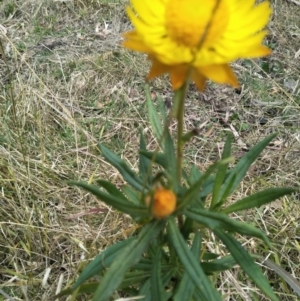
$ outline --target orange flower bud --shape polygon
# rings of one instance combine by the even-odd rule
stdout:
[[[152,211],[152,215],[157,219],[162,219],[168,216],[174,212],[176,208],[176,195],[170,190],[162,188],[158,188],[155,192],[153,198]]]

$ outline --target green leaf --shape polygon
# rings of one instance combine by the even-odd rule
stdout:
[[[278,265],[274,263],[274,262],[267,258],[268,259],[263,259],[263,264],[269,267],[288,283],[297,295],[300,296],[300,282],[294,277],[290,274],[285,271],[285,269]]]
[[[87,183],[74,181],[69,181],[68,184],[78,186],[88,191],[97,197],[102,201],[118,210],[127,214],[128,214],[134,218],[144,218],[149,216],[148,210],[145,206],[137,205],[134,204],[128,201],[110,194],[108,194],[100,190],[97,186],[91,185]]]
[[[194,129],[190,131],[183,135],[181,139],[182,143],[185,144],[191,141],[193,137],[200,135],[199,134],[199,133],[198,129]]]
[[[164,153],[156,152],[152,152],[140,150],[140,154],[146,157],[157,164],[161,166],[165,169],[167,169],[168,164],[166,156]]]
[[[246,174],[248,170],[253,163],[259,156],[261,153],[270,142],[277,134],[272,134],[260,142],[255,146],[247,153],[245,154],[231,171],[230,174],[226,179],[220,191],[219,198],[220,200],[224,200],[235,190]],[[231,182],[231,187],[232,188],[228,189],[228,186]]]
[[[240,234],[245,235],[257,237],[263,240],[269,245],[269,241],[265,233],[259,229],[251,225],[242,222],[236,221],[228,217],[226,214],[218,212],[213,212],[206,209],[197,208],[189,208],[183,213],[188,217],[201,224],[205,225],[209,228],[214,231],[217,229],[221,229],[226,230],[231,232],[235,232]]]
[[[177,207],[178,210],[185,208],[188,205],[195,200],[196,197],[203,184],[211,174],[219,165],[226,164],[229,162],[232,162],[233,157],[230,157],[215,163],[210,166],[209,167],[203,175],[192,185],[182,197],[181,201],[180,202]]]
[[[134,240],[127,246],[123,249],[121,254],[114,261],[104,276],[101,280],[96,292],[95,293],[92,300],[95,301],[104,301],[108,300],[113,293],[119,286],[122,282],[124,278],[126,271],[132,266],[138,263],[143,253],[152,239],[154,239],[162,229],[164,225],[164,221],[155,221],[146,225],[141,231],[135,240]]]
[[[78,291],[79,295],[81,293],[90,293],[90,294],[95,292],[99,284],[98,282],[92,282],[90,283],[89,283],[81,285]],[[73,288],[69,288],[60,292],[59,294],[55,295],[54,300],[63,296],[70,295],[74,292]]]
[[[141,203],[141,193],[130,186],[128,185],[124,185],[120,188],[131,202],[137,205],[140,205]]]
[[[218,205],[220,201],[220,189],[226,176],[227,169],[229,163],[225,164],[223,164],[218,167],[218,169],[215,180],[213,190],[211,203],[210,207],[211,209]],[[226,158],[230,157],[231,153],[232,134],[228,134],[228,135],[224,148],[222,155],[222,159],[226,159]]]
[[[189,272],[185,272],[180,283],[178,290],[174,297],[174,301],[187,301],[191,300],[195,289],[195,286],[188,273]],[[191,252],[195,257],[196,259],[200,259],[201,247],[201,236],[199,232],[196,232],[191,250]]]
[[[153,263],[153,265],[151,277],[151,286],[152,296],[153,300],[161,301],[165,301],[166,299],[165,293],[162,280],[161,267],[161,258],[162,260],[161,254],[161,250],[159,246],[156,247],[156,252],[155,257]]]
[[[149,116],[149,120],[153,130],[155,136],[159,145],[163,148],[162,142],[162,138],[164,130],[160,119],[156,109],[153,104],[151,98],[149,87],[149,85],[146,85],[145,88],[146,97],[147,105]]]
[[[193,165],[191,169],[190,174],[188,181],[190,186],[191,186],[203,176],[203,175],[200,171],[196,165]]]
[[[153,263],[151,259],[145,258],[141,258],[141,260],[134,266],[133,267],[134,270],[149,271],[153,270],[152,269]]]
[[[177,191],[178,187],[177,168],[177,164],[175,151],[173,141],[168,130],[166,131],[165,140],[165,152],[167,160],[167,170],[169,175],[174,182],[174,188],[173,186],[174,191]]]
[[[157,98],[159,106],[159,110],[161,114],[163,120],[163,124],[167,124],[167,117],[165,103],[160,94],[157,94]]]
[[[150,184],[152,180],[152,173],[151,175],[152,170],[151,165],[151,161],[146,157],[140,153],[139,154],[139,172],[142,178],[146,180],[148,184]],[[146,144],[144,136],[142,130],[140,130],[140,150],[142,150],[146,151]]]
[[[135,238],[136,237],[130,237],[129,239],[119,242],[109,247],[104,251],[95,257],[85,268],[75,283],[72,288],[72,290],[76,290],[80,285],[92,277],[100,273],[103,269],[108,268],[115,259],[120,255],[124,248],[128,246]]]
[[[133,272],[128,272],[126,273],[122,282],[119,286],[118,289],[124,289],[137,284],[142,283],[148,279],[150,278],[151,274],[149,271],[145,272],[146,271],[131,271]]]
[[[143,184],[144,184],[141,178],[133,171],[130,168],[125,162],[125,161],[120,158],[99,142],[98,146],[106,160],[118,170],[126,182],[131,185],[138,190],[141,191],[144,189]]]
[[[211,175],[213,176],[210,176],[203,182],[202,187],[199,187],[199,191],[198,198],[201,199],[205,198],[208,195],[213,191],[213,189],[215,181],[215,175]],[[195,165],[194,164],[190,172],[190,176],[189,177],[185,176],[185,178],[188,183],[189,187],[193,186],[194,183],[199,180],[203,175]],[[229,170],[228,172],[227,170],[225,178],[230,174]]]
[[[185,268],[185,271],[188,273],[191,280],[194,284],[196,289],[198,289],[200,295],[203,301],[222,301],[221,297],[212,285],[212,284],[205,274],[201,267],[199,263],[199,259],[195,257],[195,256],[189,249],[177,226],[174,218],[169,218],[167,230],[171,242],[178,255],[179,259]]]
[[[236,265],[236,260],[230,255],[229,255],[222,258],[213,260],[214,261],[208,262],[202,262],[201,265],[203,269],[207,275],[211,275],[213,273],[218,272],[216,273],[230,269]]]
[[[138,300],[147,301],[152,301],[154,300],[152,297],[151,283],[150,279],[146,281],[142,287],[139,292],[139,296],[144,296],[144,298]],[[174,267],[169,269],[163,273],[162,277],[163,287],[166,287],[169,283],[172,277],[176,274],[178,268]]]
[[[215,229],[214,232],[225,245],[237,262],[250,278],[263,292],[267,296],[273,301],[279,301],[279,300],[273,291],[268,281],[265,277],[260,269],[253,259],[247,252],[239,242],[230,234],[226,233],[219,229]]]
[[[255,207],[259,207],[263,205],[271,202],[285,195],[286,195],[290,194],[296,191],[296,189],[287,187],[288,188],[272,188],[256,193],[238,201],[229,206],[221,211],[227,214],[233,212],[237,212],[243,210],[250,209]]]
[[[205,252],[202,256],[202,260],[204,261],[216,259],[220,256],[220,254],[208,252]]]
[[[127,202],[128,200],[125,196],[115,185],[110,182],[103,180],[96,180],[96,183],[100,186],[104,188],[109,194],[113,195],[118,198],[122,199]]]
[[[193,230],[193,225],[194,221],[193,220],[189,218],[185,218],[185,220],[183,226],[181,230],[182,236],[183,234],[184,239],[187,239],[188,238],[190,233],[192,233],[194,229]]]

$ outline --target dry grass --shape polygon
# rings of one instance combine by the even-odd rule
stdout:
[[[123,1],[103,0],[74,0],[66,1],[2,0],[0,11],[2,52],[0,58],[0,182],[1,186],[0,211],[0,289],[16,300],[49,300],[59,287],[72,283],[85,260],[90,259],[106,246],[130,234],[131,221],[115,212],[90,195],[65,183],[69,179],[91,180],[95,178],[106,178],[122,185],[120,176],[102,160],[96,146],[99,141],[105,143],[135,167],[138,141],[138,126],[148,127],[143,88],[147,66],[144,56],[130,53],[120,48],[121,33],[129,28]],[[202,169],[219,157],[226,130],[231,130],[235,135],[234,155],[239,158],[246,150],[271,132],[278,131],[279,135],[251,170],[234,198],[238,198],[266,187],[289,185],[299,187],[300,153],[300,87],[299,83],[300,35],[300,6],[288,0],[273,0],[274,13],[267,42],[274,52],[272,56],[261,60],[237,62],[234,66],[242,84],[241,92],[210,84],[203,95],[191,87],[186,114],[186,130],[201,126],[201,134],[193,140],[186,152],[187,161],[194,162]],[[256,224],[268,233],[274,248],[270,251],[256,241],[243,241],[252,252],[269,256],[299,280],[300,272],[300,211],[298,194],[235,218]],[[216,280],[225,296],[224,300],[266,300],[238,269],[223,274]],[[297,300],[289,286],[266,267],[266,273],[282,301]],[[167,103],[172,95],[169,85],[165,78],[153,81],[151,89],[161,94]],[[216,242],[210,249],[215,250],[223,247]]]

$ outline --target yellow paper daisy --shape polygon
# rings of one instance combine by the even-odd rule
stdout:
[[[122,45],[129,49],[146,53],[152,62],[152,67],[148,76],[148,80],[165,73],[170,73],[171,81],[174,90],[180,88],[189,75],[199,89],[203,90],[207,78],[219,83],[225,83],[237,87],[238,82],[228,63],[240,58],[254,58],[268,55],[271,51],[261,44],[267,32],[263,29],[267,24],[271,11],[269,3],[265,2],[255,5],[255,0],[131,0],[131,7],[126,8],[135,30],[125,33],[125,40]]]

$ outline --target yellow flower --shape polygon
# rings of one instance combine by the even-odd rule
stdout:
[[[152,215],[157,219],[162,219],[168,216],[174,212],[176,208],[176,195],[170,190],[163,188],[157,188],[153,196],[152,211]]]
[[[261,44],[267,32],[263,29],[267,24],[271,11],[269,3],[265,2],[255,5],[255,0],[131,0],[131,7],[127,7],[128,14],[136,30],[124,33],[125,40],[122,45],[129,49],[146,53],[152,62],[152,67],[148,76],[148,80],[165,73],[169,73],[174,90],[179,89],[189,76],[200,90],[204,89],[206,79],[210,79],[218,83],[225,83],[237,87],[238,82],[228,63],[240,58],[252,58],[264,56],[270,54],[270,50]]]

